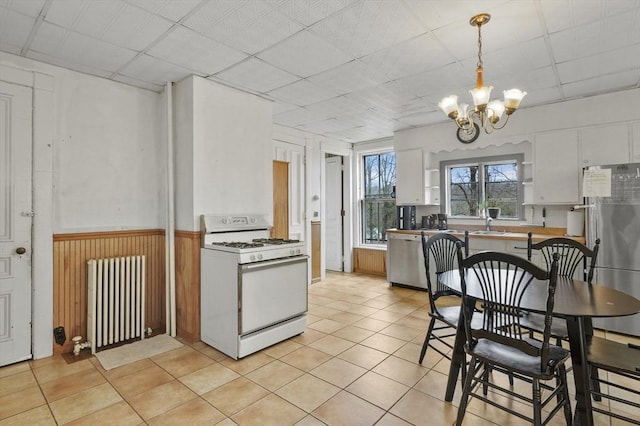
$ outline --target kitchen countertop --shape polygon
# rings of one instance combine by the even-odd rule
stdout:
[[[465,230],[469,230],[469,238],[478,238],[507,240],[526,241],[528,237],[527,233],[532,231],[532,241],[537,242],[556,237],[566,237],[585,244],[586,240],[585,237],[568,236],[564,235],[566,228],[552,228],[517,226],[510,227],[506,226],[494,226],[492,231],[497,231],[502,233],[481,234],[483,233],[472,233],[475,231],[482,231],[485,227],[470,225],[452,225],[452,229],[441,231],[434,229],[424,229],[426,235],[432,235],[441,232],[447,232],[460,238],[464,237]],[[408,230],[388,229],[387,233],[402,233],[416,235],[420,235],[423,229]]]

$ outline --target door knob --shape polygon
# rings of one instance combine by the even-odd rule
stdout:
[[[26,249],[23,247],[19,247],[16,249],[16,253],[19,255],[22,255],[26,253]]]

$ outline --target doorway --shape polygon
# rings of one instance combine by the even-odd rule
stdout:
[[[325,202],[324,217],[325,227],[324,244],[325,248],[324,252],[326,257],[325,268],[332,271],[344,272],[344,255],[343,251],[344,243],[344,228],[343,181],[343,157],[338,155],[325,154]]]
[[[31,327],[32,313],[32,284],[31,275],[32,235],[32,88],[1,82],[0,87],[0,128],[8,130],[0,133],[0,171],[0,198],[5,208],[0,209],[0,320],[0,366],[9,364],[32,358]]]

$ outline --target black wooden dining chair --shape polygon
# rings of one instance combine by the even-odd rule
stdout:
[[[445,271],[458,269],[456,252],[457,248],[456,243],[460,243],[461,247],[464,248],[465,258],[468,254],[469,238],[466,230],[464,241],[447,233],[439,233],[427,238],[425,231],[421,232],[423,256],[426,272],[427,288],[429,299],[429,311],[430,321],[420,355],[419,362],[421,364],[429,347],[450,360],[451,358],[446,349],[444,351],[431,341],[435,340],[451,350],[453,346],[447,339],[455,336],[460,314],[460,305],[441,307],[436,303],[438,299],[444,296],[460,296],[441,283],[437,277]]]
[[[599,399],[608,399],[612,403],[594,405],[592,410],[633,424],[640,425],[640,377],[640,346],[630,343],[626,344],[597,337],[591,337],[588,347],[587,360],[591,376],[591,394]],[[606,371],[608,375],[594,374],[597,370]],[[602,391],[600,384],[606,385]]]
[[[532,242],[532,233],[528,232],[527,257],[531,261],[534,250],[539,251],[548,271],[551,266],[553,253],[558,253],[559,257],[558,264],[558,275],[573,277],[580,266],[583,272],[581,280],[591,283],[593,279],[594,270],[598,256],[600,240],[596,240],[593,250],[571,238],[558,237],[549,239],[536,243]],[[535,313],[529,313],[522,318],[521,326],[529,331],[530,337],[536,332],[540,333],[544,329],[543,316]],[[554,318],[551,327],[551,336],[556,339],[556,345],[561,345],[561,340],[568,340],[566,321],[562,318]]]
[[[525,259],[511,254],[487,251],[473,255],[465,259],[460,248],[458,254],[463,302],[464,325],[466,337],[465,352],[471,357],[464,383],[456,424],[461,425],[471,396],[537,425],[543,425],[563,408],[566,424],[572,424],[572,415],[568,390],[565,362],[570,356],[569,351],[549,343],[551,322],[558,269],[557,254],[554,258],[550,271],[543,270]],[[531,285],[546,286],[543,293],[546,297],[545,326],[542,340],[532,339],[520,332],[518,325],[521,318],[521,303],[525,292]],[[487,369],[511,373],[517,378],[532,384],[532,396],[525,396],[488,381]],[[480,391],[480,385],[511,396],[531,406],[533,412],[531,417],[493,399],[494,393],[486,395]],[[467,286],[472,283],[480,287],[475,294],[482,294],[482,313],[474,312],[475,300],[467,295]],[[470,322],[478,316],[482,316],[482,326],[478,328]],[[546,416],[543,420],[543,408]]]

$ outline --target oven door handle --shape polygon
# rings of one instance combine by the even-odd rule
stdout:
[[[255,271],[269,268],[286,264],[290,264],[302,262],[306,262],[309,256],[305,255],[298,255],[300,256],[291,257],[283,259],[279,259],[271,261],[258,262],[254,263],[240,265],[242,271]]]

